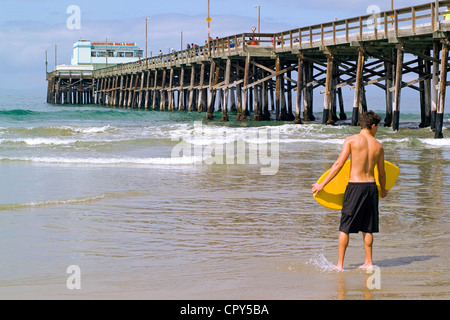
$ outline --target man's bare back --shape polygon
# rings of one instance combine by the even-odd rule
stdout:
[[[351,168],[349,182],[362,182],[375,181],[374,169],[376,164],[384,164],[384,154],[382,145],[372,136],[368,130],[362,130],[361,133],[349,137],[347,142],[350,144],[351,164]]]
[[[381,197],[385,197],[387,193],[385,189],[384,155],[384,150],[381,144],[374,137],[378,129],[378,125],[373,127],[370,129],[361,129],[361,132],[345,139],[341,153],[339,157],[333,165],[328,176],[320,183],[314,184],[312,190],[313,194],[317,194],[328,183],[334,178],[341,169],[350,156],[351,162],[351,167],[349,181],[352,182],[364,182],[375,181],[374,169],[376,164],[378,166],[379,178],[381,193]]]

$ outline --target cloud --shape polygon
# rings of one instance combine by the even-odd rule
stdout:
[[[57,47],[58,64],[70,64],[73,43],[80,39],[96,41],[102,41],[109,37],[109,41],[126,42],[136,42],[141,49],[145,49],[145,16],[131,19],[94,21],[82,19],[80,29],[69,30],[65,23],[48,23],[34,20],[12,21],[0,25],[0,40],[4,49],[0,51],[0,60],[8,62],[0,64],[0,73],[8,76],[0,78],[0,87],[5,88],[26,87],[45,87],[45,50],[48,50],[48,61],[49,71],[54,70],[55,50],[55,43]],[[202,45],[207,37],[207,23],[203,15],[163,14],[153,16],[148,23],[148,51],[156,55],[159,50],[166,52],[169,46],[179,51],[180,45],[180,30],[183,30],[183,48],[187,42]],[[220,37],[247,32],[251,32],[250,28],[255,22],[253,17],[249,17],[234,15],[221,15],[214,17],[211,26],[212,37]],[[262,25],[269,30],[287,30],[289,25],[271,22]]]

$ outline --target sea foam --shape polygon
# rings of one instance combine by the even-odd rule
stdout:
[[[323,253],[319,253],[312,256],[308,262],[305,263],[310,264],[316,267],[321,271],[325,272],[336,271],[336,266],[331,263],[331,262],[327,260]]]
[[[203,161],[202,157],[191,157],[158,158],[134,158],[130,157],[116,158],[91,158],[49,157],[1,157],[0,161],[18,161],[39,163],[64,164],[72,164],[95,165],[185,165],[201,163]]]

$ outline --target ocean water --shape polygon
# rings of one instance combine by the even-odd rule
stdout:
[[[297,125],[287,122],[235,122],[235,114],[230,114],[230,122],[222,123],[218,112],[214,122],[203,122],[204,114],[181,112],[141,111],[93,106],[59,106],[46,104],[44,96],[2,95],[0,103],[0,299],[376,299],[449,299],[450,295],[448,234],[450,230],[450,139],[448,114],[444,124],[444,139],[436,140],[430,128],[418,128],[420,117],[413,96],[402,111],[399,131],[381,127],[376,137],[384,144],[387,159],[400,167],[401,172],[396,184],[380,205],[380,233],[374,235],[374,262],[377,268],[369,273],[358,269],[365,259],[361,235],[351,235],[343,272],[336,272],[338,227],[340,212],[321,207],[311,196],[311,186],[338,156],[345,137],[360,131],[345,121],[336,126],[325,126],[319,123]],[[383,105],[374,98],[373,109],[382,113]],[[321,119],[318,106],[316,118]]]

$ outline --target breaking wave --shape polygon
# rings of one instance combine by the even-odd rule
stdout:
[[[7,204],[0,204],[0,211],[8,211],[26,208],[30,208],[47,206],[68,205],[79,204],[93,202],[109,198],[118,198],[130,196],[141,196],[146,194],[142,192],[132,191],[126,191],[124,192],[119,192],[103,193],[98,195],[92,196],[69,199],[55,200],[46,200],[25,202],[21,203]]]
[[[94,165],[185,165],[202,163],[203,158],[201,157],[190,156],[192,157],[185,156],[187,157],[154,158],[133,158],[129,157],[117,158],[76,158],[54,157],[0,157],[0,161],[8,162],[9,161],[42,163],[59,164],[71,164]]]

